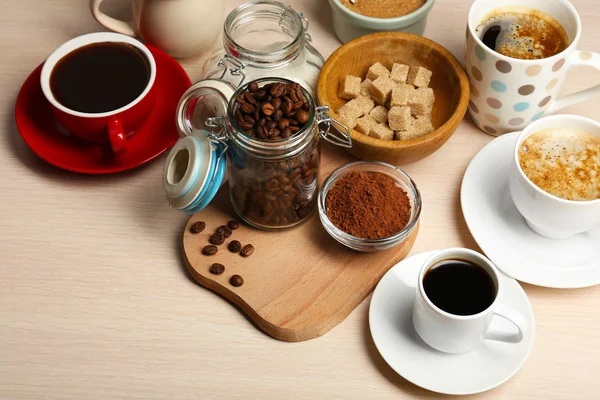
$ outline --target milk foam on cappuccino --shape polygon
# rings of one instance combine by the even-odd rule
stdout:
[[[519,164],[526,176],[537,186],[548,193],[564,199],[580,201],[600,199],[600,137],[594,135],[585,131],[566,128],[550,128],[535,133],[527,138],[521,145],[519,149]]]

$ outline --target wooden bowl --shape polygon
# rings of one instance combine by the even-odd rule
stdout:
[[[369,67],[378,61],[390,69],[394,62],[410,65],[418,65],[433,71],[430,86],[434,90],[435,100],[432,113],[432,120],[435,130],[424,136],[407,140],[394,140],[390,141],[373,138],[351,129],[353,145],[348,151],[358,158],[365,160],[377,160],[396,165],[407,164],[425,158],[441,147],[455,131],[467,109],[469,98],[469,85],[467,75],[458,61],[450,52],[438,44],[421,36],[400,32],[384,32],[372,34],[355,39],[338,48],[328,59],[321,71],[318,83],[318,103],[330,107],[330,117],[337,118],[336,111],[347,102],[338,97],[339,83],[344,76],[352,75],[364,78]]]

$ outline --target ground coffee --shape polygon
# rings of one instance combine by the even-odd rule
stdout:
[[[399,232],[408,224],[411,214],[410,201],[406,193],[393,178],[385,174],[376,172],[352,172],[339,179],[329,191],[326,200],[327,214],[331,222],[339,229],[355,237],[370,239],[379,239],[391,236]]]

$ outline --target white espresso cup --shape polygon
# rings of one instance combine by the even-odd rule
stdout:
[[[487,258],[472,250],[461,248],[450,248],[435,253],[426,260],[420,272],[417,285],[415,302],[413,310],[413,323],[416,331],[423,341],[437,350],[448,353],[462,353],[473,349],[479,345],[482,340],[492,340],[510,343],[518,343],[522,341],[527,328],[525,320],[521,314],[499,303],[498,296],[502,289],[501,279],[496,268]],[[488,308],[476,314],[470,315],[457,315],[446,312],[435,305],[427,296],[424,289],[423,280],[427,272],[441,261],[454,259],[468,261],[484,269],[491,278],[495,287],[495,299]],[[489,328],[494,317],[502,318],[511,322],[516,328],[511,332],[503,331]]]
[[[531,229],[542,236],[552,239],[565,239],[579,233],[588,232],[600,227],[600,199],[584,201],[576,201],[560,198],[546,192],[534,184],[524,173],[519,163],[519,150],[523,142],[530,136],[537,132],[551,128],[565,128],[575,130],[582,130],[600,137],[600,123],[588,118],[572,115],[556,115],[543,118],[533,123],[523,130],[516,141],[511,162],[511,168],[509,178],[509,187],[511,196],[516,207]]]
[[[469,112],[476,125],[488,134],[497,135],[522,129],[530,123],[557,110],[592,98],[600,95],[600,85],[558,98],[558,93],[565,79],[568,70],[581,66],[590,66],[600,70],[600,54],[588,51],[578,51],[577,47],[581,34],[581,20],[573,5],[567,0],[475,0],[469,12],[468,16],[464,62],[471,86]],[[513,7],[534,9],[544,12],[561,24],[568,36],[569,44],[565,50],[551,57],[533,60],[518,59],[505,56],[487,47],[481,40],[475,30],[488,14],[495,10]]]

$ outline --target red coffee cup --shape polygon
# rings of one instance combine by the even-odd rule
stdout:
[[[133,135],[147,119],[154,105],[156,95],[154,85],[156,77],[156,63],[150,51],[140,42],[128,36],[114,33],[101,32],[83,35],[70,40],[59,47],[50,55],[44,64],[41,74],[41,88],[46,98],[51,105],[56,119],[72,134],[82,139],[93,143],[102,144],[108,143],[115,154],[121,154],[127,151],[127,139]],[[116,42],[128,44],[139,49],[147,59],[150,72],[150,77],[146,87],[138,97],[127,105],[111,111],[99,113],[88,113],[76,111],[68,108],[58,102],[52,92],[50,84],[50,78],[54,67],[63,57],[77,49],[90,44],[105,42]]]

